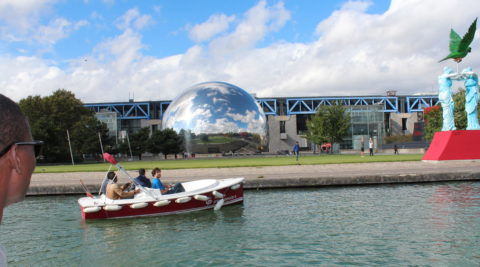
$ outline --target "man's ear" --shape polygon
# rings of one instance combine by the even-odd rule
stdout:
[[[17,173],[17,174],[21,174],[22,172],[20,155],[19,154],[18,146],[14,144],[11,149],[9,153],[9,159],[10,163],[13,168]]]

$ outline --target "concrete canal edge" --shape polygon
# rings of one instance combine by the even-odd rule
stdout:
[[[341,186],[379,185],[386,184],[426,183],[435,182],[469,181],[480,181],[480,172],[478,173],[454,173],[432,174],[417,174],[395,175],[376,175],[372,176],[344,177],[312,178],[308,177],[304,178],[270,179],[247,180],[244,185],[244,189],[262,189],[285,188],[312,187]]]
[[[382,174],[360,175],[347,175],[340,173],[336,176],[320,174],[316,177],[307,174],[303,176],[299,172],[297,176],[284,177],[272,175],[269,178],[262,175],[251,175],[245,179],[244,187],[246,190],[267,189],[292,188],[311,187],[342,186],[376,185],[389,184],[425,183],[434,182],[469,181],[480,181],[480,171],[474,171],[470,170],[468,171],[421,173],[413,173],[413,172],[402,174]],[[84,194],[84,190],[79,181],[72,178],[71,180],[63,181],[54,181],[38,183],[39,182],[32,182],[27,193],[28,196]],[[97,193],[101,182],[101,178],[94,182],[90,178],[85,184],[91,193]],[[172,178],[170,179],[164,179],[164,182],[170,183],[187,181],[196,179],[178,179]],[[72,174],[63,174],[66,176],[70,175],[75,176]],[[220,179],[217,176],[212,178]]]

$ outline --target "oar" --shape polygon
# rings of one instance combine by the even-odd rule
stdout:
[[[144,187],[137,183],[135,181],[128,173],[118,162],[114,157],[114,156],[108,153],[103,153],[103,158],[107,161],[113,165],[114,165],[121,171],[126,174],[129,179],[143,192],[147,193],[146,194],[154,199],[158,199],[157,198],[153,196],[150,192],[145,189]]]
[[[94,196],[90,193],[88,189],[83,182],[81,178],[80,180],[81,184],[87,196],[87,197],[94,198]]]

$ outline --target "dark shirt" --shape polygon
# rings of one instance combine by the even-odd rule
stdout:
[[[142,175],[138,176],[138,177],[134,179],[135,183],[141,185],[141,186],[151,188],[151,181],[146,177]]]

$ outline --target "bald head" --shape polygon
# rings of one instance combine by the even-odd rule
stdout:
[[[26,118],[17,104],[7,97],[1,94],[0,95],[0,150],[4,148],[14,142],[24,141],[22,140],[29,134],[29,129]]]

